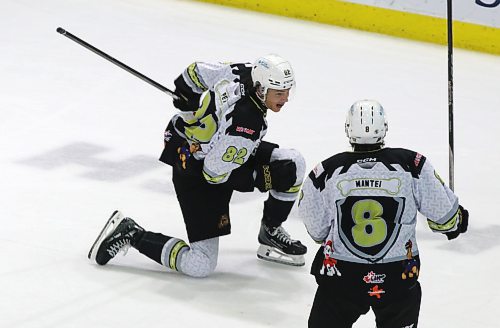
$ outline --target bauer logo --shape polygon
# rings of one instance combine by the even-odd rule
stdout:
[[[493,8],[496,7],[500,5],[500,0],[477,0],[474,2],[480,6],[489,8]]]

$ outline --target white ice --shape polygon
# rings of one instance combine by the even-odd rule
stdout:
[[[118,208],[150,230],[185,238],[184,226],[172,185],[170,168],[158,162],[164,127],[174,112],[170,97],[55,32],[58,25],[171,89],[175,78],[191,61],[252,61],[259,55],[274,52],[291,60],[297,74],[297,94],[280,114],[268,114],[270,129],[266,139],[303,152],[309,169],[330,155],[348,149],[343,127],[346,109],[359,98],[380,99],[389,114],[388,146],[412,148],[427,156],[444,179],[448,181],[447,47],[422,43],[190,1],[160,0],[1,0],[0,13],[0,327],[32,328],[49,327],[305,327],[315,291],[315,282],[308,269],[318,246],[310,240],[294,209],[285,227],[309,247],[306,267],[294,268],[260,261],[256,258],[257,234],[265,194],[235,194],[232,204],[232,234],[221,239],[219,263],[215,275],[204,280],[189,278],[167,270],[132,250],[101,268],[86,259],[89,248],[111,212]],[[471,215],[469,233],[450,243],[442,235],[432,234],[421,217],[418,232],[422,267],[420,280],[424,289],[419,327],[498,327],[500,257],[499,189],[500,57],[455,49],[455,190]],[[354,327],[375,327],[373,314],[360,318]]]

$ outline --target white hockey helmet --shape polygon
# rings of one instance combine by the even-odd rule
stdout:
[[[353,104],[348,111],[345,126],[345,130],[351,144],[384,144],[384,138],[388,129],[388,126],[384,109],[380,103],[374,100],[360,100]]]
[[[257,96],[263,101],[265,101],[268,89],[284,90],[291,89],[295,84],[295,79],[293,70],[290,63],[286,60],[279,56],[274,54],[268,54],[257,59],[253,66],[251,74],[253,83],[257,90]]]

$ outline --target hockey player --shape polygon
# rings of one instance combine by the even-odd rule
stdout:
[[[267,55],[260,58],[253,64],[212,64],[196,62],[187,67],[175,81],[176,93],[181,97],[173,105],[182,111],[172,118],[164,134],[164,149],[159,160],[173,167],[173,182],[186,226],[189,244],[181,239],[145,230],[130,218],[124,216],[118,211],[114,212],[90,250],[89,258],[101,265],[105,265],[121,250],[125,251],[131,246],[153,260],[169,268],[194,277],[205,277],[214,271],[217,263],[219,243],[219,237],[231,233],[229,205],[233,191],[250,192],[256,187],[262,192],[270,192],[265,202],[258,240],[260,244],[257,254],[259,258],[286,264],[299,266],[304,265],[304,255],[308,249],[297,240],[293,240],[281,225],[288,217],[301,186],[305,172],[305,161],[298,151],[291,149],[283,149],[274,144],[262,140],[267,131],[266,115],[268,111],[279,112],[288,100],[289,95],[295,84],[295,77],[290,63],[277,55]]]
[[[352,327],[353,323],[371,308],[375,312],[377,328],[417,327],[421,300],[421,289],[418,281],[420,262],[415,233],[417,211],[425,216],[432,231],[445,234],[448,239],[454,239],[467,230],[468,212],[460,205],[457,197],[443,182],[426,157],[414,151],[398,148],[384,148],[384,138],[388,129],[384,109],[377,101],[364,100],[354,103],[348,112],[345,127],[353,151],[336,154],[317,165],[305,180],[299,202],[299,212],[310,235],[315,241],[322,244],[315,257],[311,270],[316,279],[318,286],[309,319],[309,327],[323,327],[327,317],[329,327],[342,328]]]

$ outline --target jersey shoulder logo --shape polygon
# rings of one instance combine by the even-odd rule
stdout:
[[[418,167],[422,158],[422,155],[420,153],[416,153],[415,160],[414,158],[414,163],[415,167]]]
[[[252,129],[239,126],[236,127],[236,132],[244,133],[249,135],[253,135],[255,132],[256,131]]]

